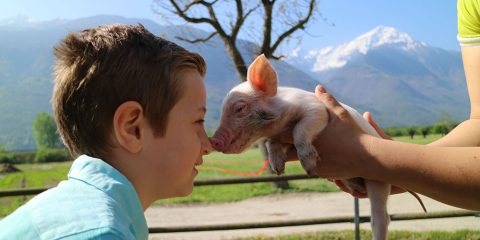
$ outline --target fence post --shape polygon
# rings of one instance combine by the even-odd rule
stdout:
[[[26,185],[26,181],[25,177],[26,176],[22,177],[20,187],[21,189],[25,189]],[[22,195],[21,200],[22,204],[26,202],[27,198],[27,196],[26,195]]]
[[[354,215],[355,229],[355,240],[360,240],[360,224],[359,207],[359,200],[356,196],[354,199],[354,211],[355,217]]]

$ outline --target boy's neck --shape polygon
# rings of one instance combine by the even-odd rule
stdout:
[[[135,166],[135,161],[132,161],[133,157],[114,157],[112,153],[112,156],[105,160],[107,162],[113,167],[123,174],[130,182],[133,186],[136,192],[143,209],[144,211],[157,199],[153,196],[151,196],[150,192],[147,188],[149,185],[144,178],[140,177],[143,176],[139,168]]]

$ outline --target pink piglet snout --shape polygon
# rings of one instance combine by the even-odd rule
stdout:
[[[210,141],[212,146],[216,151],[223,152],[224,148],[224,142],[218,138],[212,137],[211,136]]]

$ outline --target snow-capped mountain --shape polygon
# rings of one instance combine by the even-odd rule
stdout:
[[[308,71],[317,73],[342,67],[346,65],[351,60],[358,56],[367,54],[370,50],[385,46],[395,47],[407,51],[414,51],[420,48],[427,46],[427,44],[422,42],[418,42],[413,39],[408,34],[400,32],[393,27],[379,26],[351,41],[332,48],[332,46],[317,50],[303,51],[297,48],[289,54],[287,61],[303,69],[308,69]],[[305,64],[307,65],[300,66],[300,64]]]
[[[469,106],[460,52],[448,51],[438,48],[432,47],[425,43],[417,41],[407,34],[390,27],[379,26],[347,43],[318,50],[304,51],[297,49],[287,58],[287,62],[307,72],[312,76],[327,86],[340,100],[361,110],[366,110],[374,112],[383,127],[394,125],[432,124],[447,112],[456,120],[462,120],[468,116]]]

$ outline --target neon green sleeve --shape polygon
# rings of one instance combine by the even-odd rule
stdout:
[[[467,46],[480,45],[480,27],[479,0],[458,0],[457,3],[458,29],[458,33],[457,38],[461,46]]]

